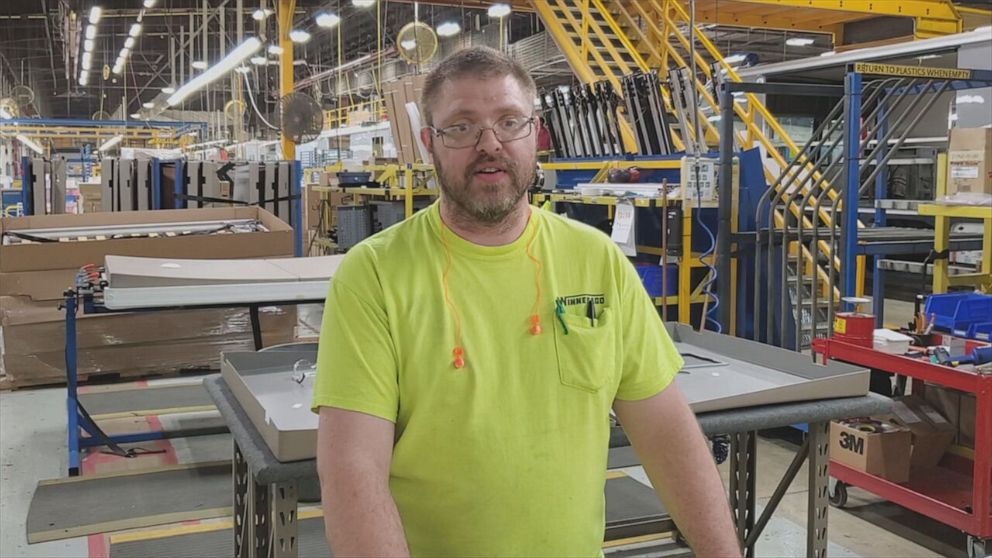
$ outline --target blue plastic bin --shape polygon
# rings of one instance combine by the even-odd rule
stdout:
[[[678,264],[668,264],[667,267],[666,285],[664,290],[662,286],[662,269],[660,265],[646,264],[637,264],[635,267],[647,291],[651,297],[673,296],[677,294],[678,290]]]
[[[927,316],[936,315],[935,328],[964,337],[969,336],[969,330],[973,324],[980,323],[992,322],[992,295],[986,295],[978,293],[950,293],[930,295],[924,308]]]

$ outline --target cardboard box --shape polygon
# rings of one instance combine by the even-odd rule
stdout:
[[[78,185],[82,199],[82,203],[83,213],[93,213],[103,211],[102,196],[103,185],[99,183],[85,183]]]
[[[897,399],[893,405],[893,421],[909,429],[912,435],[912,445],[910,463],[911,472],[928,469],[937,465],[956,436],[956,428],[935,409],[918,396],[908,396]]]
[[[923,396],[924,401],[936,409],[941,415],[947,419],[956,430],[959,430],[960,409],[962,392],[958,390],[927,382],[924,387]]]
[[[79,315],[77,325],[77,370],[80,380],[95,374],[118,374],[131,377],[193,369],[218,369],[220,352],[228,350],[253,350],[250,318],[247,308],[197,309],[140,313],[115,313],[95,315]],[[65,383],[65,314],[52,302],[33,302],[24,297],[0,297],[0,311],[3,342],[0,346],[0,359],[13,388]],[[295,306],[267,307],[260,310],[260,325],[265,346],[293,341],[297,314]]]
[[[131,256],[152,256],[167,258],[248,258],[287,255],[292,255],[294,251],[293,231],[290,226],[267,211],[257,207],[237,207],[233,208],[215,208],[117,212],[76,215],[53,215],[7,218],[0,220],[0,237],[11,231],[29,232],[34,229],[88,226],[104,226],[152,223],[168,223],[236,219],[258,219],[268,230],[264,232],[149,238],[133,238],[43,243],[31,243],[0,245],[0,273],[64,269],[76,269],[87,264],[101,264],[107,254]]]
[[[406,109],[406,103],[415,102],[423,115],[421,100],[425,75],[417,75],[387,82],[382,84],[385,98],[385,110],[390,123],[391,132],[398,159],[401,164],[417,163],[420,159],[415,137],[419,134],[420,130],[413,130]]]
[[[948,150],[948,165],[947,195],[953,195],[959,193],[992,194],[992,128],[955,128],[950,131],[950,138]]]
[[[875,432],[862,431],[863,426],[839,421],[832,421],[830,431],[830,457],[834,461],[896,483],[903,483],[909,481],[910,471],[911,431],[900,426],[880,421]]]

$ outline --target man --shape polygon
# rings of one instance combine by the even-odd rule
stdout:
[[[682,363],[633,267],[602,232],[529,207],[525,194],[535,173],[535,85],[525,71],[509,58],[488,48],[472,48],[453,54],[427,76],[422,102],[426,127],[420,135],[432,155],[442,193],[440,202],[351,249],[332,281],[324,315],[313,406],[320,414],[318,457],[327,536],[335,556],[594,556],[601,553],[604,525],[604,489],[611,406],[622,422],[659,494],[698,556],[734,556],[740,553],[719,475],[692,413],[672,381]]]

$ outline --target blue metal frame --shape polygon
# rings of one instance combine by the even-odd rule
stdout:
[[[22,213],[26,216],[33,215],[33,179],[32,166],[29,156],[22,156],[21,161],[22,182],[21,193]]]
[[[304,237],[303,214],[303,174],[302,163],[299,161],[294,161],[294,174],[292,182],[293,193],[291,202],[293,206],[295,246],[295,254],[298,258],[304,256]]]
[[[202,131],[207,131],[207,124],[202,122],[163,121],[101,120],[42,118],[21,118],[15,119],[3,120],[0,125],[5,126],[35,125],[71,127],[107,127],[144,128],[170,128],[182,130],[188,128],[198,128]]]
[[[871,257],[873,270],[872,289],[873,312],[875,316],[875,328],[881,328],[884,320],[884,288],[885,272],[880,266],[880,261],[885,255],[875,255]],[[888,145],[880,145],[876,157],[876,165],[882,167],[875,179],[875,200],[884,199],[886,195],[886,186],[888,182],[888,167],[882,163],[889,149]],[[876,121],[878,125],[878,137],[885,137],[888,131],[888,101],[883,98],[883,104],[876,117]],[[876,207],[874,215],[874,227],[881,227],[886,225],[886,211],[882,208]]]
[[[174,205],[176,209],[180,209],[187,208],[187,201],[184,196],[186,187],[185,182],[185,160],[180,159],[176,160],[175,183],[175,200]]]
[[[847,127],[844,142],[845,155],[844,188],[842,200],[842,255],[841,292],[843,298],[856,295],[857,268],[856,263],[858,208],[858,192],[860,184],[860,129],[862,94],[862,73],[850,72],[845,77],[845,98],[844,117]],[[842,306],[845,311],[853,310],[853,305],[845,303]]]

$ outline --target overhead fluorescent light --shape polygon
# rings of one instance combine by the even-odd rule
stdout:
[[[803,47],[811,45],[816,41],[814,39],[808,38],[793,37],[786,40],[786,45],[790,46]]]
[[[250,68],[246,66],[238,66],[240,67],[234,69],[234,71],[242,74],[246,74],[250,72]]]
[[[191,66],[195,69],[199,70],[203,70],[207,68],[208,65],[206,61],[202,60],[198,60],[191,62]]]
[[[328,13],[324,12],[326,13],[321,13],[316,16],[315,20],[318,26],[326,28],[331,28],[337,25],[340,21],[340,17],[335,14]]]
[[[131,115],[130,113],[130,118],[135,119],[140,119],[141,117],[140,113],[132,113]]]
[[[400,45],[403,49],[407,50],[411,50],[415,49],[417,44],[415,39],[408,39],[401,41]]]
[[[255,56],[250,58],[250,62],[255,65],[266,65],[268,62],[267,58],[263,56]]]
[[[85,34],[85,38],[88,39],[94,39],[96,35],[96,28],[95,26],[91,24],[86,27]]]
[[[307,64],[308,63],[304,60],[302,59],[298,59],[293,61],[293,65],[296,66],[303,66]]]
[[[232,50],[229,54],[212,66],[188,82],[168,98],[167,102],[169,106],[177,105],[194,92],[229,72],[236,67],[241,65],[243,61],[260,49],[262,44],[258,38],[250,37]]]
[[[297,43],[304,43],[310,40],[311,34],[303,30],[293,29],[295,30],[290,31],[289,36],[292,42]]]
[[[145,102],[144,104],[143,102],[143,107],[147,109],[153,109],[155,105],[153,102]]]
[[[928,54],[920,56],[916,58],[921,61],[924,60],[940,58],[940,55],[936,54]]]
[[[26,146],[40,155],[44,155],[44,149],[39,145],[29,138],[23,135],[18,134],[20,135],[16,135],[16,139]]]
[[[284,49],[280,46],[274,44],[269,46],[267,50],[270,54],[278,55],[282,53]]]
[[[129,37],[125,40],[124,47],[128,49],[132,49],[134,46],[135,42],[135,38],[133,37]]]
[[[142,29],[142,25],[140,23],[136,23],[131,26],[131,27],[129,31],[129,36],[132,37],[137,37],[140,33]]]
[[[501,3],[491,5],[487,11],[487,16],[495,18],[501,18],[508,15],[512,12],[510,5]]]
[[[270,9],[262,9],[260,8],[255,10],[252,14],[252,18],[258,21],[262,21],[274,12]]]
[[[129,48],[125,46],[121,49],[119,53],[119,57],[122,61],[126,59],[129,56],[130,52],[130,48]]]
[[[742,54],[734,54],[727,57],[723,60],[728,64],[736,64],[744,61],[746,57]]]
[[[82,67],[86,70],[90,70],[92,67],[92,52],[84,52],[81,59],[81,63]]]
[[[89,52],[93,50],[95,45],[95,41],[92,39],[85,39],[84,42],[84,51]]]
[[[122,141],[124,137],[123,135],[117,135],[103,143],[98,149],[101,153],[110,149]]]
[[[171,86],[166,86],[168,87],[164,87],[161,89],[162,93],[168,94],[170,95],[174,93],[175,92],[175,88]]]
[[[149,9],[154,7],[157,2],[157,0],[144,0],[143,5],[146,9]]]
[[[88,84],[89,76],[89,72],[85,70],[80,74],[79,83],[79,84],[85,86]]]
[[[821,58],[822,57],[832,56],[838,54],[834,51],[828,51],[820,54]]]
[[[374,5],[376,0],[352,0],[352,5],[358,8],[368,8]]]
[[[99,22],[102,16],[102,6],[93,6],[89,13],[89,24],[95,25]]]
[[[117,75],[120,75],[123,71],[123,63],[119,58],[115,63],[114,68],[113,66],[112,72]]]
[[[963,95],[957,98],[957,104],[984,104],[985,100],[983,96],[979,95]]]
[[[446,37],[450,37],[458,34],[461,30],[460,26],[457,22],[449,21],[440,24],[437,28],[436,32],[439,36]]]

